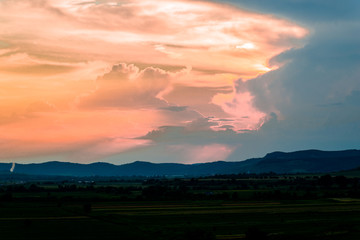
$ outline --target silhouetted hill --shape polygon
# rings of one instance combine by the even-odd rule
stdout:
[[[119,165],[115,165],[107,163],[101,163],[83,164],[63,162],[50,162],[35,164],[16,164],[14,173],[37,175],[77,176],[192,176],[222,174],[251,173],[273,172],[280,173],[325,173],[352,169],[360,167],[360,150],[332,151],[307,150],[287,153],[281,152],[268,153],[265,157],[236,162],[226,162],[222,161],[189,165],[185,164],[171,163],[164,163],[158,164],[139,161],[127,164]],[[0,163],[0,172],[9,172],[11,165],[10,163]]]
[[[266,155],[262,161],[255,165],[254,171],[258,172],[269,171],[283,173],[310,172],[314,173],[321,172],[331,172],[352,169],[360,166],[360,150],[332,151],[305,150],[307,151],[300,151],[288,153],[278,152],[271,153]]]

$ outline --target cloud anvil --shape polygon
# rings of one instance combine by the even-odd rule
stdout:
[[[65,0],[0,0],[0,161],[40,162],[50,160],[82,162],[109,161],[117,164],[139,160],[189,163],[222,160],[240,160],[274,150],[297,150],[308,146],[327,149],[356,146],[355,134],[359,133],[359,41],[359,21],[358,17],[338,15],[336,21],[328,21],[327,15],[316,19],[316,25],[309,24],[306,16],[291,19],[292,5],[283,0],[285,7],[275,11],[266,3],[259,7],[255,3],[264,1],[230,1],[226,4],[216,1],[158,0],[103,1]],[[308,8],[312,4],[304,0],[300,7]],[[330,9],[336,6],[320,1]]]

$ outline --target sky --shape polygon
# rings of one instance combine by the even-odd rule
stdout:
[[[62,161],[83,163],[106,162],[121,164],[136,161],[192,163],[219,161],[239,161],[254,157],[263,157],[267,152],[311,149],[332,150],[359,149],[360,137],[360,0],[271,0],[229,0],[225,1],[157,0],[0,0],[0,162],[19,162],[23,163],[53,161]]]

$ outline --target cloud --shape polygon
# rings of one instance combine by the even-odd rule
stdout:
[[[32,57],[69,63],[91,61],[125,62],[179,65],[187,64],[195,68],[224,72],[241,73],[242,77],[247,78],[254,77],[266,64],[268,58],[296,45],[302,45],[302,38],[308,33],[305,29],[282,19],[229,7],[225,5],[201,1],[165,0],[159,1],[137,0],[112,2],[104,1],[73,1],[69,0],[43,1],[37,1],[21,0],[14,2],[10,0],[2,0],[0,4],[1,10],[0,17],[5,20],[0,25],[3,32],[0,37],[2,45],[15,47],[17,52],[27,54]],[[253,48],[235,48],[244,44],[256,46]],[[21,18],[13,18],[25,12]],[[62,69],[52,69],[58,71]]]
[[[285,104],[271,96],[274,90],[267,88],[256,76],[277,68],[293,58],[292,54],[298,54],[297,50],[292,50],[268,61],[273,57],[287,50],[305,46],[308,30],[296,23],[267,14],[257,13],[207,1],[164,0],[158,1],[143,0],[117,1],[53,0],[1,0],[0,5],[0,74],[1,116],[0,137],[1,147],[7,157],[42,158],[46,156],[83,161],[110,160],[114,162],[137,160],[148,160],[169,161],[171,155],[177,155],[176,161],[190,160],[190,154],[202,161],[221,160],[233,154],[244,142],[249,130],[257,129],[268,119],[271,112],[276,113],[280,121],[287,114],[280,104]],[[156,135],[146,138],[138,138],[156,128]],[[269,85],[282,85],[269,80]],[[180,156],[187,149],[188,155]]]
[[[189,107],[187,106],[168,106],[170,107],[166,107],[162,108],[162,109],[175,112],[180,112],[184,111]]]
[[[223,110],[220,106],[213,103],[212,100],[214,96],[220,93],[228,93],[232,92],[232,88],[230,86],[220,87],[196,86],[190,86],[175,84],[172,90],[165,94],[163,98],[172,103],[189,106],[189,108],[193,109],[197,111],[206,117],[214,117],[225,118],[231,116]],[[197,76],[193,76],[194,79]]]
[[[164,126],[148,133],[144,138],[154,142],[154,146],[120,156],[119,159],[129,159],[154,158],[154,152],[158,153],[158,161],[166,161],[173,156],[174,161],[187,161],[169,150],[181,149],[186,157],[186,146],[191,145],[193,149],[189,148],[188,153],[195,149],[207,149],[202,146],[225,146],[233,151],[227,151],[227,160],[241,160],[252,157],[260,157],[271,151],[292,151],[302,149],[317,148],[325,150],[338,150],[348,148],[358,148],[358,137],[360,133],[359,77],[360,61],[360,22],[355,13],[359,3],[352,1],[337,3],[325,1],[275,1],[273,6],[269,1],[244,1],[244,6],[252,6],[258,10],[289,17],[295,16],[295,20],[312,28],[305,45],[301,46],[289,38],[285,38],[283,43],[278,37],[282,34],[269,35],[279,45],[292,43],[296,47],[276,55],[269,62],[268,67],[278,66],[270,71],[250,79],[241,78],[227,88],[223,85],[205,88],[201,85],[175,85],[173,90],[164,95],[165,99],[193,108],[202,113],[204,117],[180,126]],[[254,46],[262,46],[258,40]],[[210,113],[216,113],[212,119]],[[310,14],[304,15],[304,10]],[[246,56],[246,51],[240,53]],[[273,41],[266,41],[267,45]],[[191,104],[190,99],[195,99]]]
[[[309,110],[313,108],[317,108],[317,105],[341,102],[354,91],[359,90],[358,77],[360,72],[358,69],[360,62],[360,56],[356,51],[359,47],[360,34],[355,34],[351,35],[359,30],[360,25],[344,24],[340,29],[338,24],[329,24],[312,37],[309,44],[301,49],[295,50],[291,50],[274,58],[277,61],[288,62],[283,68],[276,70],[246,83],[244,87],[250,90],[255,96],[255,105],[260,109],[266,112],[272,111],[276,108],[285,115],[288,112],[297,112],[305,108]]]
[[[173,162],[190,163],[209,162],[223,160],[233,153],[239,145],[238,139],[239,134],[229,129],[218,131],[212,130],[212,127],[219,124],[207,118],[200,118],[190,122],[183,126],[163,126],[149,132],[138,139],[152,142],[152,144],[146,147],[136,149],[136,151],[130,151],[104,158],[106,159],[104,160],[113,162],[120,161],[150,160],[153,162]]]
[[[225,1],[240,7],[259,12],[275,14],[299,21],[299,22],[309,24],[314,24],[314,22],[328,22],[348,19],[359,19],[358,9],[360,8],[360,3],[356,0],[346,0],[341,2],[337,1],[319,0],[315,1],[309,0],[298,0],[294,1],[290,0],[275,0],[271,1],[263,0],[243,0],[239,1],[235,0],[229,0]]]
[[[244,147],[236,151],[228,159],[235,159],[239,156],[245,155],[249,152],[261,152],[252,148],[250,143],[254,143],[253,138],[257,139],[256,145],[259,149],[268,151],[277,150],[289,151],[302,149],[315,148],[327,150],[354,148],[358,148],[357,137],[360,133],[360,126],[356,123],[360,122],[359,86],[360,66],[360,21],[350,20],[346,16],[342,21],[339,15],[340,20],[327,22],[323,19],[323,23],[316,25],[314,32],[308,40],[308,44],[302,48],[289,50],[275,57],[270,61],[283,64],[282,67],[245,82],[238,80],[236,84],[237,95],[249,91],[252,97],[252,105],[260,111],[267,114],[266,122],[259,131],[246,139]]]
[[[62,160],[73,161],[82,161],[86,162],[98,160],[105,156],[116,154],[135,148],[142,146],[146,146],[150,144],[149,140],[136,139],[136,137],[149,131],[152,129],[151,122],[157,119],[152,112],[144,110],[140,111],[131,110],[117,111],[87,111],[59,112],[38,112],[22,118],[19,117],[16,121],[9,121],[0,125],[1,134],[0,145],[1,154],[0,159],[4,161],[14,158],[29,158],[34,159],[37,157],[42,158],[49,155],[49,160],[61,156]],[[140,116],[147,115],[146,119]]]
[[[30,115],[32,113],[47,112],[51,112],[56,111],[56,106],[53,104],[46,101],[38,101],[33,103],[28,106],[27,111]]]
[[[184,68],[174,72],[166,71],[160,68],[148,67],[141,69],[133,64],[123,64],[114,65],[111,71],[98,78],[96,82],[96,90],[78,99],[78,107],[81,109],[108,109],[112,108],[123,109],[151,109],[164,117],[165,121],[173,125],[179,124],[181,127],[188,122],[193,122],[196,131],[195,123],[203,124],[199,119],[211,119],[210,123],[206,120],[206,124],[219,121],[215,119],[227,119],[223,122],[230,121],[226,125],[232,125],[234,130],[257,129],[262,124],[265,114],[254,109],[252,105],[252,98],[247,91],[242,94],[235,94],[233,89],[229,86],[216,86],[212,87],[204,86],[189,86],[185,80],[181,85],[181,79],[196,78],[196,74],[190,68]],[[213,130],[218,130],[223,129],[217,123],[213,125]],[[230,102],[228,102],[229,97],[236,97]],[[166,124],[165,122],[160,122],[160,126]]]
[[[167,103],[161,97],[161,93],[168,88],[172,78],[180,77],[182,74],[186,74],[186,68],[175,73],[162,70],[158,68],[148,67],[142,70],[132,64],[127,65],[123,63],[112,67],[111,71],[103,76],[98,78],[96,82],[97,88],[94,93],[92,93],[80,100],[79,106],[88,108],[95,107],[101,107],[146,108],[153,107],[155,108],[166,107]]]
[[[155,142],[162,142],[169,143],[178,142],[183,142],[194,144],[202,142],[208,144],[215,144],[220,138],[222,143],[230,143],[235,140],[230,137],[239,134],[231,130],[224,131],[224,130],[219,131],[215,131],[212,129],[220,124],[215,119],[209,118],[204,118],[200,117],[192,121],[190,121],[183,126],[161,126],[154,130],[150,131],[139,139],[146,139],[151,140]],[[228,142],[225,140],[228,139]]]

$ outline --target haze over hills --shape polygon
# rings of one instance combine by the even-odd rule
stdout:
[[[83,164],[64,162],[48,162],[36,164],[15,164],[14,173],[34,175],[79,176],[77,177],[86,176],[192,176],[222,174],[253,173],[273,172],[280,173],[325,173],[352,169],[360,167],[360,150],[330,151],[306,150],[287,153],[281,152],[268,153],[264,158],[257,158],[236,162],[226,162],[222,161],[207,163],[196,164],[162,163],[158,164],[139,161],[127,164],[119,165],[115,165],[108,163],[101,163]],[[12,166],[12,163],[0,163],[0,172],[5,173],[9,173]]]

